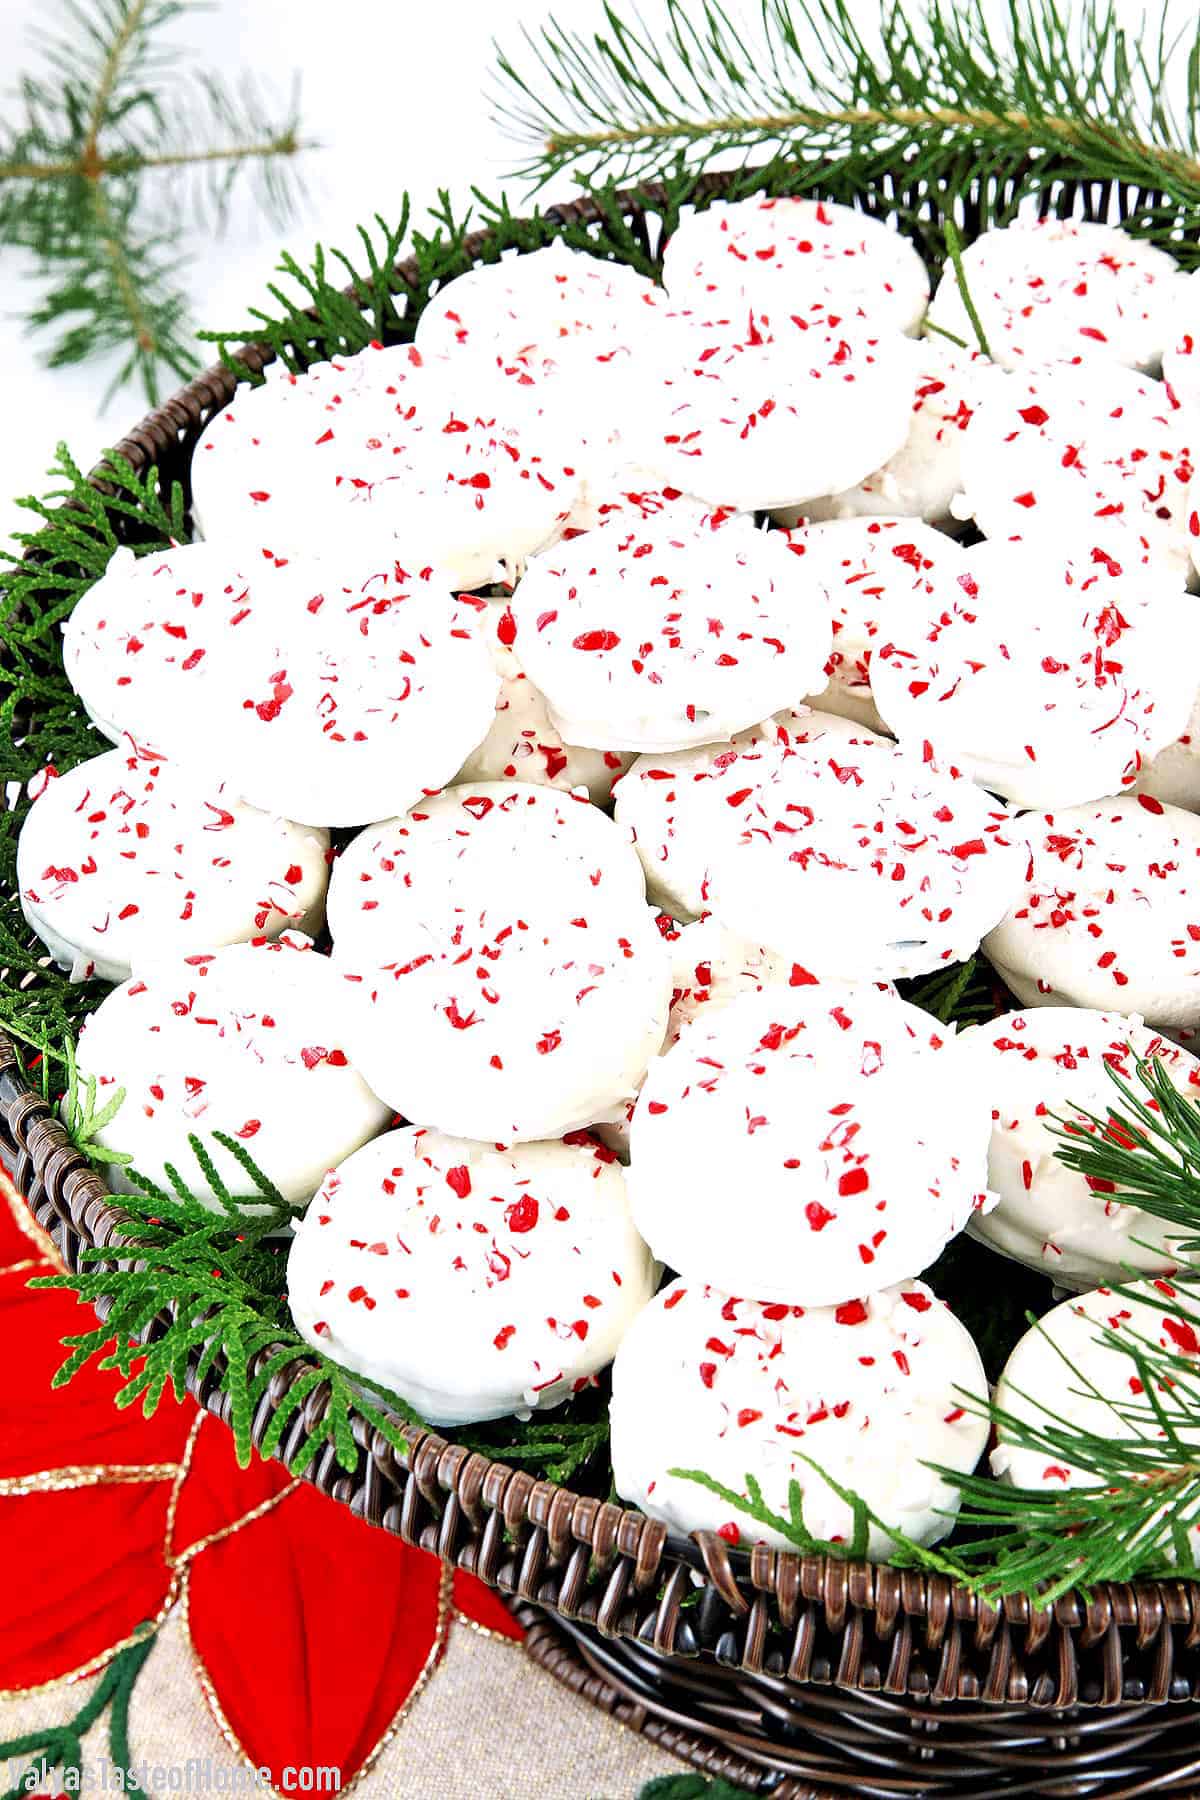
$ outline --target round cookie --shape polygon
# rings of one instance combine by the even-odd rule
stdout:
[[[582,535],[533,560],[512,601],[525,669],[547,699],[552,719],[569,742],[614,750],[669,750],[729,738],[818,683],[830,648],[830,621],[824,596],[805,595],[795,559],[776,533],[746,531],[735,520],[703,534],[662,524],[627,524],[623,518]]]
[[[1164,251],[1104,222],[1048,219],[1019,221],[983,232],[962,251],[963,270],[993,358],[1006,366],[1071,361],[1113,363],[1147,371],[1156,369],[1164,347],[1164,314],[1167,300],[1181,280],[1177,263]],[[975,331],[960,292],[955,269],[948,263],[929,307],[929,322],[975,345]]]
[[[345,849],[333,868],[328,903],[328,924],[338,953],[388,960],[413,933],[438,932],[487,908],[519,914],[528,905],[569,918],[591,909],[639,924],[644,912],[644,879],[628,832],[580,796],[512,781],[455,785],[418,803],[406,814],[361,831]]]
[[[472,607],[453,598],[434,570],[401,565],[390,546],[381,546],[373,561],[361,545],[334,565],[294,561],[280,574],[291,578],[272,609],[256,614],[239,646],[238,664],[211,700],[205,749],[231,789],[265,810],[347,827],[387,817],[449,780],[490,728],[499,685]]]
[[[270,610],[279,603],[280,589],[290,582],[271,555],[255,550],[243,555],[224,546],[198,543],[151,552],[138,559],[126,548],[115,550],[103,577],[84,593],[63,622],[63,663],[69,681],[98,729],[117,744],[126,738],[161,751],[203,733],[213,696],[239,663],[242,642],[257,609]]]
[[[295,1325],[306,1341],[337,1362],[398,1394],[434,1425],[456,1425],[546,1409],[590,1385],[611,1359],[629,1323],[653,1293],[658,1271],[631,1222],[621,1167],[601,1145],[555,1141],[501,1149],[416,1128],[387,1132],[329,1173],[297,1228],[288,1263],[288,1297]]]
[[[832,495],[814,498],[799,508],[777,509],[776,522],[789,527],[806,520],[817,521],[879,515],[918,518],[934,525],[950,527],[953,522],[952,503],[962,490],[961,457],[963,437],[973,414],[974,364],[983,359],[933,339],[920,341],[920,362],[906,440],[887,461],[857,484]]]
[[[838,315],[863,316],[876,328],[915,333],[929,301],[929,276],[916,250],[904,236],[857,210],[824,200],[758,195],[738,201],[714,204],[683,219],[665,245],[662,282],[672,299],[687,305],[724,307],[743,299],[757,310],[780,311],[811,325],[835,321]]]
[[[1119,367],[1059,366],[1014,373],[995,368],[976,378],[974,411],[961,450],[962,498],[954,505],[957,516],[972,519],[988,539],[1026,539],[1057,544],[1064,539],[1099,563],[1115,558],[1131,569],[1141,560],[1159,564],[1182,580],[1187,572],[1189,491],[1200,443],[1195,420],[1176,405],[1166,385]]]
[[[635,1320],[616,1354],[611,1407],[611,1459],[617,1493],[679,1534],[714,1529],[729,1544],[795,1550],[795,1543],[678,1471],[701,1470],[740,1496],[753,1476],[768,1507],[787,1518],[793,1486],[798,1489],[803,1524],[812,1536],[849,1554],[883,1561],[895,1547],[893,1532],[918,1543],[935,1543],[951,1529],[960,1491],[931,1464],[970,1473],[986,1445],[987,1419],[963,1402],[986,1397],[987,1383],[977,1350],[965,1328],[923,1282],[907,1281],[835,1308],[762,1304],[681,1278],[659,1293]],[[875,1515],[865,1543],[855,1544],[853,1509],[824,1476],[863,1499]]]
[[[1179,1264],[1179,1232],[1065,1165],[1055,1153],[1062,1143],[1052,1128],[1058,1120],[1070,1120],[1078,1133],[1096,1134],[1091,1119],[1108,1117],[1110,1110],[1127,1111],[1108,1071],[1118,1074],[1153,1113],[1159,1105],[1135,1080],[1137,1062],[1152,1058],[1181,1094],[1193,1099],[1200,1090],[1200,1062],[1131,1019],[1073,1007],[1048,1007],[1007,1014],[961,1033],[954,1046],[992,1107],[993,1121],[987,1185],[1000,1197],[993,1211],[974,1216],[967,1229],[991,1247],[1073,1289],[1123,1279],[1130,1268],[1149,1273],[1167,1272]]]
[[[302,1204],[314,1193],[328,1169],[381,1130],[391,1116],[346,1056],[343,991],[330,964],[302,934],[286,932],[281,937],[160,962],[109,993],[81,1027],[76,1063],[81,1083],[94,1077],[98,1109],[122,1089],[126,1099],[95,1139],[104,1148],[130,1156],[133,1169],[170,1191],[169,1165],[178,1171],[195,1197],[219,1210],[214,1193],[188,1146],[189,1135],[198,1135],[232,1193],[246,1193],[250,1179],[214,1134],[237,1140],[290,1205]],[[113,1170],[114,1186],[129,1189],[120,1167]]]
[[[1186,1365],[1184,1377],[1189,1396],[1195,1391],[1194,1359],[1200,1356],[1200,1316],[1194,1283],[1159,1280],[1130,1283],[1117,1291],[1101,1288],[1060,1303],[1018,1340],[994,1392],[994,1406],[1043,1436],[1040,1445],[1018,1444],[1004,1421],[997,1423],[998,1444],[989,1457],[993,1474],[1017,1487],[1054,1493],[1103,1485],[1101,1476],[1072,1458],[1075,1430],[1118,1444],[1163,1436],[1162,1421],[1147,1397],[1135,1357],[1141,1348],[1131,1342],[1129,1354],[1116,1346],[1108,1335],[1142,1339]],[[1186,1444],[1200,1443],[1192,1400],[1174,1400],[1165,1381],[1153,1397],[1178,1437]],[[1141,1537],[1142,1555],[1155,1548],[1167,1561],[1177,1560],[1172,1530],[1184,1529],[1165,1505],[1154,1537]],[[1200,1525],[1188,1518],[1186,1560],[1194,1562],[1200,1554]]]
[[[696,918],[706,910],[708,868],[714,839],[728,813],[729,797],[760,782],[782,749],[828,740],[832,748],[871,742],[876,735],[833,713],[788,709],[724,743],[709,744],[671,753],[639,756],[614,789],[617,821],[629,829],[644,868],[648,897],[681,921]]]
[[[525,557],[553,537],[580,493],[579,440],[561,406],[552,421],[539,403],[543,379],[539,370],[498,364],[485,371],[423,356],[413,346],[378,347],[243,394],[209,426],[193,457],[194,511],[206,538],[269,544],[276,552],[327,552],[331,542],[390,535],[420,559],[440,565],[457,586],[474,589],[518,570]]]
[[[1195,270],[1181,279],[1171,298],[1167,311],[1167,322],[1162,360],[1163,378],[1177,401],[1194,415],[1200,407],[1200,282]]]
[[[473,267],[445,284],[427,301],[417,325],[415,342],[422,355],[483,359],[524,359],[535,365],[545,357],[570,362],[574,353],[612,358],[638,339],[659,292],[651,281],[628,265],[570,249],[559,240],[542,250]]]
[[[639,406],[621,434],[627,456],[663,482],[715,504],[745,510],[791,508],[855,485],[900,450],[908,434],[918,354],[910,340],[889,331],[877,335],[859,322],[803,329],[787,315],[736,312],[723,318],[678,312],[664,319],[663,341],[656,339],[639,388]]]
[[[632,1120],[629,1189],[635,1222],[659,1260],[695,1281],[719,1275],[727,1290],[801,1306],[834,1305],[928,1267],[986,1197],[987,1103],[967,1082],[944,1027],[890,992],[864,985],[832,983],[746,992],[709,1019],[693,1019],[672,1048],[651,1065]]]
[[[833,648],[826,666],[827,684],[808,698],[813,707],[841,715],[874,732],[886,732],[871,695],[869,664],[875,642],[887,642],[891,618],[907,601],[934,614],[961,593],[956,579],[966,567],[963,550],[950,538],[910,517],[860,517],[813,524],[789,532],[790,549],[799,556],[805,576],[829,595],[833,609]]]
[[[353,1008],[348,1028],[351,1051],[366,1075],[401,1116],[456,1135],[504,1144],[558,1136],[585,1126],[633,1097],[664,1037],[670,1002],[670,958],[647,909],[596,907],[571,919],[534,893],[519,913],[493,903],[469,907],[463,900],[451,917],[395,932],[387,962],[354,941],[341,940],[334,955]]]
[[[17,881],[23,916],[72,979],[125,980],[139,963],[151,958],[209,949],[296,927],[315,933],[323,922],[329,846],[328,832],[253,810],[193,770],[141,752],[113,750],[46,781],[22,825],[17,852]]]
[[[501,684],[492,726],[453,778],[456,785],[496,780],[516,780],[568,791],[583,787],[596,807],[608,804],[614,783],[633,761],[632,754],[567,744],[551,720],[545,698],[526,675],[518,652],[516,623],[510,603],[503,601],[479,602],[484,609],[480,622]]]
[[[726,815],[710,846],[706,895],[715,916],[740,935],[796,962],[816,978],[892,980],[924,974],[971,955],[1020,892],[1025,856],[1021,833],[1005,807],[965,779],[952,777],[882,741],[843,746],[822,741],[771,757],[763,779],[749,789],[726,793]]]
[[[1176,1033],[1200,1026],[1200,818],[1145,795],[1118,797],[1089,805],[1029,814],[1019,822],[1019,832],[1030,848],[1024,887],[1008,913],[983,941],[984,954],[1023,1006],[1077,1006],[1138,1016],[1154,1029]]]
[[[1144,765],[1132,790],[1136,794],[1145,793],[1169,805],[1200,812],[1200,695],[1193,704],[1186,728],[1176,740],[1161,750]]]
[[[1131,786],[1143,762],[1174,740],[1183,729],[1193,700],[1200,647],[1200,615],[1173,575],[1153,568],[1128,568],[1079,550],[1065,555],[1048,544],[987,544],[967,552],[966,567],[946,604],[922,607],[919,597],[889,618],[887,639],[876,643],[870,667],[875,705],[902,744],[965,771],[977,782],[1020,806],[1070,806]]]

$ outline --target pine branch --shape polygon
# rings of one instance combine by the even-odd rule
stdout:
[[[1186,1234],[1175,1246],[1180,1255],[1193,1259],[1200,1251],[1200,1100],[1177,1090],[1162,1060],[1152,1057],[1136,1063],[1136,1089],[1109,1064],[1105,1069],[1117,1092],[1106,1116],[1075,1108],[1069,1117],[1055,1117],[1051,1129],[1058,1140],[1055,1153],[1065,1166],[1081,1174],[1101,1193],[1113,1193],[1157,1218],[1182,1226]]]
[[[300,137],[295,95],[285,117],[276,121],[248,78],[232,88],[214,74],[178,79],[163,31],[191,10],[191,0],[61,0],[66,30],[39,40],[46,75],[24,78],[19,87],[20,123],[0,123],[0,243],[32,251],[44,291],[29,324],[50,334],[49,366],[60,366],[112,351],[123,352],[110,392],[135,378],[153,404],[163,372],[185,379],[198,367],[188,326],[184,271],[177,249],[185,224],[210,217],[219,225],[239,176],[256,172],[263,201],[278,220],[289,214],[297,153],[311,146]]]
[[[1003,37],[991,31],[985,0],[884,0],[875,43],[867,38],[848,0],[763,0],[758,30],[740,28],[718,0],[661,0],[653,19],[624,15],[609,0],[599,29],[587,33],[552,17],[536,32],[525,31],[518,55],[498,50],[497,117],[527,149],[521,172],[542,182],[571,167],[589,184],[604,175],[639,179],[675,157],[693,165],[731,154],[783,153],[797,161],[796,188],[847,180],[854,186],[883,163],[900,183],[954,194],[995,173],[997,162],[1024,166],[1027,189],[1050,177],[1127,180],[1160,194],[1174,208],[1200,206],[1197,118],[1200,105],[1200,62],[1170,35],[1168,0],[1154,32],[1126,32],[1118,23],[1115,0],[1082,0],[1062,14],[1053,0],[1010,0]],[[1178,113],[1168,99],[1177,78],[1185,96]]]

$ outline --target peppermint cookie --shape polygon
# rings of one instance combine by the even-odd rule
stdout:
[[[675,348],[668,358],[657,341],[639,390],[639,406],[621,435],[628,456],[663,482],[712,503],[747,510],[794,507],[855,485],[897,453],[907,437],[917,368],[915,345],[898,333],[875,334],[860,323],[821,324],[805,330],[787,316],[735,310],[723,318],[679,312],[664,319],[664,331],[673,331]]]
[[[1200,695],[1193,705],[1186,728],[1176,740],[1158,753],[1143,766],[1132,792],[1147,794],[1167,804],[1193,811],[1200,811]]]
[[[887,638],[872,651],[871,684],[875,705],[903,744],[965,771],[984,786],[1021,806],[1069,806],[1131,786],[1144,762],[1179,736],[1194,700],[1200,631],[1195,604],[1169,572],[1122,565],[1085,549],[1066,555],[1042,543],[981,546],[967,553],[967,566],[945,604],[914,602],[889,621]]]
[[[484,614],[480,620],[500,683],[494,720],[482,742],[473,750],[454,779],[457,785],[511,779],[570,791],[583,787],[597,807],[608,804],[614,783],[633,761],[632,754],[567,744],[551,719],[546,701],[525,672],[518,650],[516,620],[509,602],[479,602]]]
[[[519,568],[525,556],[551,539],[578,497],[581,481],[570,425],[553,429],[537,402],[541,375],[532,369],[496,365],[483,380],[478,372],[423,358],[413,346],[367,349],[353,357],[241,393],[209,426],[193,457],[194,514],[207,538],[267,544],[278,552],[326,551],[330,542],[389,535],[422,560],[438,564],[462,588],[477,588]]]
[[[1118,797],[1091,805],[1026,815],[1019,824],[1030,851],[1024,885],[1013,907],[983,942],[984,952],[1012,993],[1026,1006],[1072,1005],[1139,1016],[1154,1029],[1175,1033],[1200,1026],[1200,817],[1143,795]]]
[[[198,1136],[232,1193],[247,1193],[250,1177],[214,1134],[236,1139],[290,1205],[308,1201],[329,1169],[380,1131],[391,1115],[350,1062],[344,1047],[342,989],[330,964],[302,934],[288,932],[279,937],[158,963],[111,992],[82,1024],[76,1057],[80,1080],[95,1079],[98,1108],[122,1090],[126,1097],[96,1142],[130,1158],[133,1169],[170,1191],[172,1167],[196,1197],[218,1209],[215,1195],[189,1148],[189,1135]],[[115,1186],[128,1186],[117,1167]]]
[[[63,658],[66,675],[93,722],[113,743],[129,738],[156,750],[202,735],[214,693],[237,666],[248,624],[259,605],[266,611],[276,606],[282,581],[276,559],[258,550],[242,556],[221,545],[178,545],[137,558],[127,548],[115,551],[102,578],[84,593],[63,622]]]
[[[913,333],[918,329],[929,299],[929,277],[911,242],[883,223],[849,207],[826,201],[760,195],[738,201],[714,204],[683,219],[665,247],[662,280],[671,299],[690,306],[725,307],[745,300],[753,309],[786,314],[810,326],[861,315],[877,328]]]
[[[1187,408],[1194,414],[1200,406],[1200,283],[1195,271],[1181,279],[1168,308],[1165,344],[1162,360],[1163,377],[1179,405]]]
[[[1050,1007],[1008,1014],[962,1033],[955,1045],[977,1086],[991,1103],[993,1121],[987,1185],[1000,1197],[990,1214],[977,1214],[968,1227],[976,1237],[1027,1266],[1048,1274],[1061,1287],[1084,1287],[1107,1281],[1121,1281],[1129,1268],[1152,1273],[1168,1271],[1180,1263],[1179,1232],[1064,1164],[1055,1153],[1063,1143],[1052,1127],[1063,1120],[1078,1134],[1096,1135],[1095,1119],[1107,1119],[1111,1109],[1127,1112],[1109,1070],[1133,1087],[1142,1105],[1157,1114],[1159,1104],[1136,1083],[1136,1064],[1151,1058],[1183,1096],[1194,1098],[1200,1090],[1200,1062],[1131,1019],[1079,1008]]]
[[[511,781],[455,785],[415,805],[408,813],[361,832],[346,848],[334,867],[329,896],[328,921],[338,951],[350,955],[379,952],[385,961],[414,934],[438,933],[488,908],[520,914],[527,905],[554,909],[567,919],[588,911],[619,916],[633,925],[644,922],[644,885],[641,867],[627,832],[580,796]]]
[[[694,1281],[718,1272],[728,1290],[802,1306],[832,1305],[927,1267],[986,1198],[987,1102],[967,1080],[944,1027],[892,993],[868,986],[836,983],[785,988],[773,985],[738,997],[711,1018],[694,1018],[671,1049],[652,1065],[632,1118],[629,1188],[635,1222],[658,1258]]]
[[[989,1457],[993,1474],[1017,1487],[1052,1492],[1106,1485],[1102,1477],[1079,1460],[1076,1433],[1082,1432],[1112,1444],[1162,1439],[1165,1421],[1185,1445],[1200,1443],[1192,1400],[1200,1355],[1200,1298],[1193,1283],[1160,1279],[1098,1289],[1057,1305],[1023,1336],[1011,1354],[994,1394],[995,1407],[1041,1435],[1041,1443],[1017,1443],[1010,1425],[998,1423],[998,1444]],[[1148,1349],[1170,1354],[1181,1374],[1185,1398],[1173,1398],[1171,1381],[1163,1380],[1150,1401],[1138,1362]],[[1169,1501],[1156,1521],[1157,1535],[1143,1531],[1138,1554],[1146,1556],[1155,1548],[1169,1561],[1176,1561],[1183,1524],[1173,1519]],[[1200,1526],[1188,1521],[1184,1560],[1193,1563],[1200,1554]]]
[[[810,521],[880,515],[910,516],[946,528],[953,523],[952,503],[962,490],[961,457],[964,434],[972,418],[974,382],[972,365],[983,359],[934,340],[921,340],[920,359],[907,436],[900,448],[879,468],[842,492],[808,501],[803,507],[776,510],[776,521],[788,527],[800,522],[800,512]]]
[[[534,893],[518,912],[502,904],[458,905],[448,917],[394,933],[387,961],[354,940],[341,940],[334,957],[353,1007],[348,1038],[356,1063],[402,1117],[457,1135],[505,1144],[565,1135],[633,1098],[665,1034],[671,993],[669,956],[647,910],[595,907],[569,918]]]
[[[499,682],[470,606],[456,602],[434,570],[403,565],[386,545],[371,559],[361,545],[331,565],[295,560],[278,573],[286,591],[255,617],[239,647],[239,660],[212,698],[205,747],[232,790],[263,809],[343,827],[388,817],[453,777],[468,752],[484,738],[493,717]]]
[[[827,685],[809,698],[814,707],[846,717],[874,732],[886,731],[872,698],[869,667],[874,644],[888,641],[889,621],[905,601],[935,614],[959,594],[957,579],[966,566],[962,550],[947,536],[911,518],[869,517],[810,525],[788,533],[790,549],[800,557],[804,577],[829,595],[832,605],[833,648],[826,666]]]
[[[827,740],[830,750],[871,742],[876,735],[833,713],[788,709],[726,742],[710,744],[666,754],[639,756],[614,789],[617,821],[630,830],[643,866],[649,898],[680,920],[696,919],[708,907],[707,876],[713,841],[732,805],[742,804],[785,749]]]
[[[424,355],[469,358],[477,362],[522,360],[534,365],[548,359],[577,367],[581,355],[610,363],[639,338],[659,293],[652,282],[628,265],[572,250],[559,240],[539,251],[476,266],[442,286],[426,303],[418,323],[414,342]]]
[[[26,920],[72,979],[125,980],[141,961],[280,934],[293,925],[315,933],[323,921],[329,844],[328,833],[253,810],[192,770],[142,752],[113,750],[46,780],[22,827],[17,852],[17,887]]]
[[[288,1297],[296,1328],[323,1354],[398,1394],[431,1424],[457,1425],[549,1408],[596,1382],[631,1322],[653,1293],[659,1273],[631,1221],[621,1166],[600,1144],[553,1141],[501,1149],[415,1127],[376,1138],[328,1175],[297,1228],[288,1263]]]
[[[832,639],[825,596],[805,593],[796,564],[778,534],[743,530],[734,521],[703,535],[665,523],[637,525],[620,520],[575,538],[533,561],[512,602],[525,669],[546,697],[553,720],[567,741],[604,750],[671,750],[731,737],[820,682]]]
[[[1096,222],[1047,218],[1035,221],[1022,220],[984,232],[962,251],[963,271],[994,360],[1009,366],[1067,361],[1108,362],[1143,370],[1156,370],[1164,347],[1164,314],[1168,299],[1181,280],[1177,263],[1165,252],[1113,226]],[[948,263],[929,308],[930,322],[974,345],[974,328],[962,298],[953,266]]]
[[[952,778],[883,741],[842,746],[821,740],[774,757],[765,778],[747,791],[726,793],[726,815],[710,847],[706,895],[714,915],[738,934],[798,963],[815,978],[891,980],[923,974],[972,954],[1020,893],[1025,849],[1007,809],[966,780]]]
[[[1122,369],[1059,366],[1017,373],[994,369],[977,379],[972,423],[962,442],[961,470],[964,493],[954,508],[959,517],[972,518],[987,538],[1059,541],[1065,536],[1099,564],[1157,562],[1183,579],[1188,559],[1189,488],[1196,462],[1196,421],[1176,404],[1167,385]]]
[[[949,1532],[961,1495],[936,1466],[969,1474],[983,1451],[989,1427],[979,1408],[988,1390],[979,1355],[966,1329],[923,1282],[907,1281],[838,1306],[811,1308],[741,1299],[683,1278],[660,1292],[634,1321],[615,1358],[611,1407],[611,1452],[616,1489],[624,1499],[679,1533],[712,1530],[732,1544],[795,1550],[792,1542],[685,1474],[698,1469],[739,1495],[756,1479],[767,1507],[786,1517],[797,1488],[803,1524],[813,1537],[846,1555],[884,1560],[896,1546],[892,1532],[919,1543],[934,1543]],[[855,1543],[855,1521],[846,1492],[859,1496],[876,1516],[864,1543]]]

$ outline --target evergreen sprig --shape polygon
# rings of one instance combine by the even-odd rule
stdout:
[[[1200,1101],[1174,1086],[1163,1058],[1151,1057],[1135,1064],[1136,1088],[1109,1064],[1104,1065],[1116,1095],[1105,1115],[1078,1108],[1070,1117],[1056,1119],[1051,1128],[1057,1138],[1056,1155],[1069,1168],[1085,1176],[1103,1192],[1119,1192],[1122,1201],[1137,1205],[1156,1218],[1182,1226],[1187,1234],[1175,1245],[1180,1255],[1192,1259],[1200,1252]]]
[[[542,182],[572,167],[586,184],[611,175],[639,178],[677,157],[696,164],[781,150],[805,168],[800,187],[845,177],[861,189],[884,173],[901,185],[954,194],[1002,169],[1021,172],[1026,192],[1054,178],[1128,181],[1165,196],[1169,207],[1200,207],[1200,65],[1185,15],[1176,34],[1171,0],[1140,28],[1123,29],[1115,0],[1009,0],[1001,27],[985,0],[884,0],[874,31],[850,0],[762,0],[757,28],[740,25],[720,0],[661,0],[649,18],[607,2],[595,30],[581,30],[553,16],[499,58],[498,117],[526,148],[522,172]]]
[[[60,0],[61,25],[38,33],[42,70],[20,80],[12,116],[0,122],[0,244],[29,251],[35,257],[42,295],[28,322],[49,335],[48,363],[55,368],[111,351],[121,356],[109,393],[135,378],[153,403],[164,370],[184,379],[197,368],[178,246],[185,221],[220,224],[239,178],[255,176],[261,200],[277,220],[288,214],[302,142],[295,96],[279,117],[248,78],[230,83],[217,73],[174,75],[179,50],[163,34],[193,8],[190,0]]]

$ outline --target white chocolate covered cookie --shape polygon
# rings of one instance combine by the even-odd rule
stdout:
[[[746,1493],[748,1476],[758,1482],[766,1505],[787,1518],[792,1483],[799,1488],[802,1522],[813,1537],[844,1553],[884,1560],[895,1545],[889,1529],[919,1543],[934,1543],[950,1531],[960,1492],[930,1464],[970,1473],[986,1445],[987,1420],[963,1401],[986,1399],[986,1380],[977,1350],[966,1329],[924,1283],[909,1280],[836,1307],[807,1308],[740,1299],[687,1278],[666,1287],[637,1317],[618,1351],[613,1373],[611,1453],[617,1493],[676,1531],[715,1530],[732,1545],[795,1549],[794,1543],[679,1471],[700,1470],[736,1494]],[[864,1543],[854,1544],[854,1517],[845,1492],[860,1496],[876,1516]]]
[[[18,843],[17,877],[21,906],[27,921],[73,979],[125,980],[141,962],[278,934],[289,926],[316,932],[323,921],[329,845],[328,832],[251,809],[192,768],[171,763],[140,750],[113,750],[46,780],[23,825]]]
[[[1161,1109],[1135,1080],[1136,1064],[1150,1058],[1189,1099],[1200,1095],[1200,1065],[1196,1058],[1130,1018],[1073,1007],[1048,1007],[1006,1014],[961,1034],[954,1047],[992,1107],[988,1185],[1000,1198],[991,1213],[975,1215],[968,1227],[975,1236],[1023,1264],[1050,1275],[1060,1287],[1081,1287],[1124,1279],[1130,1269],[1154,1273],[1168,1271],[1179,1263],[1179,1232],[1125,1200],[1107,1184],[1070,1169],[1055,1153],[1063,1144],[1053,1127],[1066,1120],[1076,1134],[1096,1135],[1093,1120],[1128,1110],[1108,1071],[1119,1075],[1153,1113]],[[1107,1135],[1125,1144],[1115,1123]]]
[[[971,955],[1019,894],[1026,853],[1009,810],[969,781],[944,774],[883,740],[857,744],[819,741],[764,758],[765,777],[749,788],[726,793],[726,816],[713,833],[705,892],[714,915],[741,936],[801,965],[815,978],[891,980],[923,974]]]
[[[397,1393],[432,1424],[454,1425],[545,1409],[588,1386],[608,1363],[631,1320],[652,1294],[658,1272],[630,1220],[623,1171],[610,1153],[594,1143],[542,1142],[504,1149],[408,1127],[387,1133],[351,1156],[327,1176],[297,1229],[288,1264],[288,1298],[298,1331],[323,1354]]]
[[[552,718],[569,742],[619,750],[669,750],[729,738],[819,683],[830,648],[830,614],[823,594],[805,593],[797,565],[778,533],[744,531],[736,520],[704,533],[663,523],[632,524],[620,519],[583,534],[534,560],[514,596],[513,607],[525,669],[547,698]]]
[[[288,932],[279,937],[158,963],[111,992],[82,1025],[76,1057],[80,1080],[95,1079],[98,1109],[124,1089],[125,1100],[96,1137],[102,1147],[128,1155],[136,1171],[170,1190],[169,1164],[199,1199],[217,1203],[189,1148],[189,1134],[198,1136],[232,1193],[253,1194],[248,1177],[215,1133],[237,1141],[291,1205],[308,1201],[329,1169],[381,1130],[391,1116],[349,1060],[345,1049],[343,993],[331,965],[302,934]]]
[[[824,200],[758,195],[729,203],[718,202],[683,219],[667,243],[663,261],[663,282],[672,299],[690,306],[723,308],[742,300],[756,310],[786,313],[811,326],[861,316],[879,329],[915,332],[929,300],[929,276],[915,248],[899,232],[855,209]]]
[[[1008,987],[1026,1007],[1071,1005],[1135,1015],[1157,1030],[1191,1032],[1200,1022],[1200,818],[1145,795],[1120,797],[1085,806],[1024,815],[1018,829],[1030,848],[1024,885],[1014,905],[984,941],[983,950]]]
[[[945,1027],[889,992],[865,985],[834,983],[752,991],[685,1027],[677,1043],[652,1065],[633,1113],[629,1188],[635,1221],[658,1258],[694,1281],[719,1273],[728,1290],[807,1307],[834,1304],[928,1267],[986,1197],[987,1104],[962,1075]]]
[[[1071,806],[1132,785],[1143,763],[1176,738],[1189,718],[1200,660],[1200,612],[1172,574],[1151,568],[1126,568],[1081,550],[1064,553],[1045,544],[986,544],[966,553],[966,567],[949,591],[923,607],[919,596],[889,617],[886,636],[875,641],[870,679],[875,705],[902,744],[964,771],[982,785],[1021,806]]]

